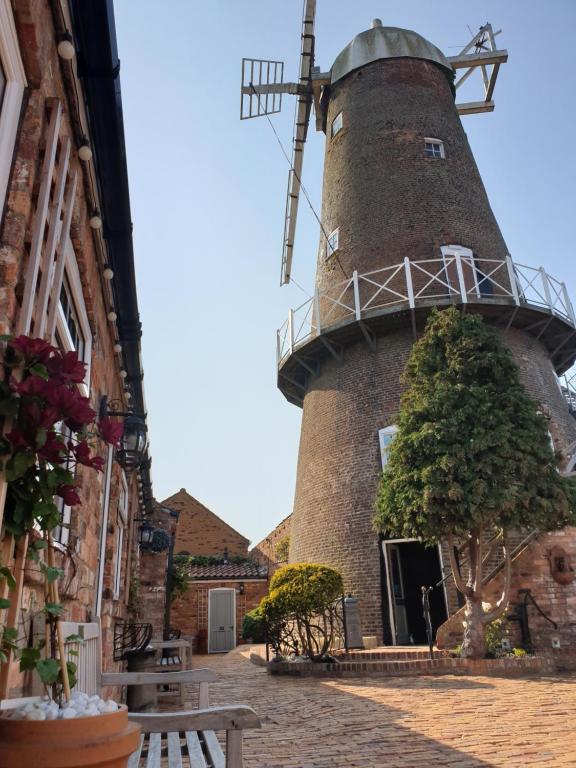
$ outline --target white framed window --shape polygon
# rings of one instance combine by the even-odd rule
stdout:
[[[128,491],[126,478],[124,472],[122,472],[121,479],[119,497],[115,553],[114,570],[113,599],[119,600],[121,591],[122,559],[124,539],[124,533],[127,525],[128,511]]]
[[[332,138],[342,129],[343,125],[343,114],[341,110],[333,120],[331,126],[331,136]]]
[[[339,229],[337,228],[328,235],[326,243],[326,253],[325,258],[328,259],[338,250],[339,244]]]
[[[104,482],[101,497],[101,505],[102,509],[98,553],[98,558],[97,573],[95,583],[94,606],[94,613],[97,617],[101,615],[103,594],[104,568],[106,548],[106,543],[108,526],[111,478],[114,455],[114,448],[109,445],[107,451],[106,460],[103,477]]]
[[[432,158],[445,159],[445,153],[444,144],[441,140],[433,138],[424,138],[425,146],[425,155]]]
[[[27,85],[25,73],[18,42],[10,0],[0,0],[0,80],[1,84],[0,93],[0,213],[3,208],[10,174],[24,91]]]
[[[86,365],[86,376],[84,382],[80,387],[83,395],[88,396],[90,384],[90,372],[92,335],[85,304],[79,270],[71,241],[68,236],[65,247],[65,260],[64,273],[58,297],[52,296],[52,300],[58,301],[56,316],[55,341],[58,347],[66,352],[73,350],[77,352],[78,356]]]
[[[390,425],[378,431],[380,450],[382,469],[384,469],[388,461],[388,456],[389,448],[398,430],[397,425]]]

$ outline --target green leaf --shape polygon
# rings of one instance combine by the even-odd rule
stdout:
[[[10,602],[9,600],[4,598],[0,598],[0,609],[5,609],[9,608],[11,603]]]
[[[29,372],[45,380],[48,380],[49,376],[48,370],[47,370],[46,366],[40,363],[37,363],[29,368]]]
[[[36,665],[36,669],[42,681],[46,685],[50,685],[58,681],[60,670],[60,665],[57,660],[49,658],[38,661]]]
[[[0,342],[10,342],[12,339],[13,341],[14,336],[10,334],[1,334],[0,337]]]
[[[8,482],[12,482],[22,477],[35,462],[35,457],[31,454],[22,452],[18,452],[13,455],[6,465],[6,479]]]
[[[18,413],[19,403],[17,399],[13,397],[8,397],[0,399],[0,415],[7,416],[14,416]]]
[[[20,655],[20,671],[22,672],[35,669],[41,657],[40,649],[36,648],[22,648]]]
[[[42,572],[45,576],[48,583],[51,583],[63,577],[65,572],[61,569],[53,566],[50,566],[45,563],[41,563],[40,568]]]
[[[6,580],[8,585],[10,589],[14,589],[16,586],[16,581],[11,571],[8,567],[4,566],[0,568],[0,578]]]
[[[36,436],[36,445],[38,449],[42,448],[46,443],[48,433],[46,428],[42,428],[37,431]]]
[[[48,602],[45,604],[44,611],[50,615],[57,616],[61,614],[63,610],[63,606],[58,603]]]
[[[7,663],[8,659],[7,655],[3,652],[5,651],[0,650],[0,663]]]
[[[77,643],[84,644],[84,640],[80,635],[76,634],[71,634],[65,638],[65,644],[72,643]]]
[[[67,653],[68,655],[77,656],[79,655],[79,652],[75,650],[67,650]]]

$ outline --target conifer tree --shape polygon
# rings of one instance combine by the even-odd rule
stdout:
[[[452,308],[431,313],[423,336],[414,344],[404,375],[405,391],[402,397],[397,433],[391,444],[386,466],[380,481],[376,505],[376,526],[384,533],[395,537],[416,538],[430,546],[448,540],[453,577],[466,602],[462,655],[478,659],[485,655],[484,626],[504,614],[508,605],[511,570],[509,535],[511,530],[528,529],[550,530],[574,523],[574,484],[558,472],[559,461],[551,445],[547,420],[522,386],[514,359],[495,331],[478,316],[463,314]],[[500,600],[488,610],[483,606],[483,578],[493,547],[501,547],[505,563],[504,587]],[[464,543],[463,561],[467,563],[467,580],[460,572],[454,552],[455,541]]]

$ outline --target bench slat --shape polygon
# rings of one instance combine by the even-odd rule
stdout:
[[[138,748],[130,755],[127,768],[138,768],[146,734],[141,734]]]
[[[154,733],[150,733],[148,749],[147,768],[160,768],[161,754],[161,733],[156,732]]]
[[[179,732],[168,732],[167,735],[168,757],[168,768],[182,768],[182,758]]]
[[[193,731],[189,731],[185,733],[188,748],[188,752],[190,760],[191,768],[207,768],[207,766],[200,743],[197,732]]]
[[[203,737],[207,747],[210,757],[215,768],[225,768],[225,757],[214,731],[203,731]]]

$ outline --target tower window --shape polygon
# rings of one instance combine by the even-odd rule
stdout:
[[[338,250],[339,244],[339,229],[337,228],[331,232],[327,239],[326,246],[326,259],[328,259]]]
[[[442,141],[437,139],[429,138],[425,138],[425,156],[435,158],[445,159],[445,154],[444,145]]]
[[[339,112],[332,122],[331,129],[331,136],[333,137],[342,129],[343,125],[343,113]]]

